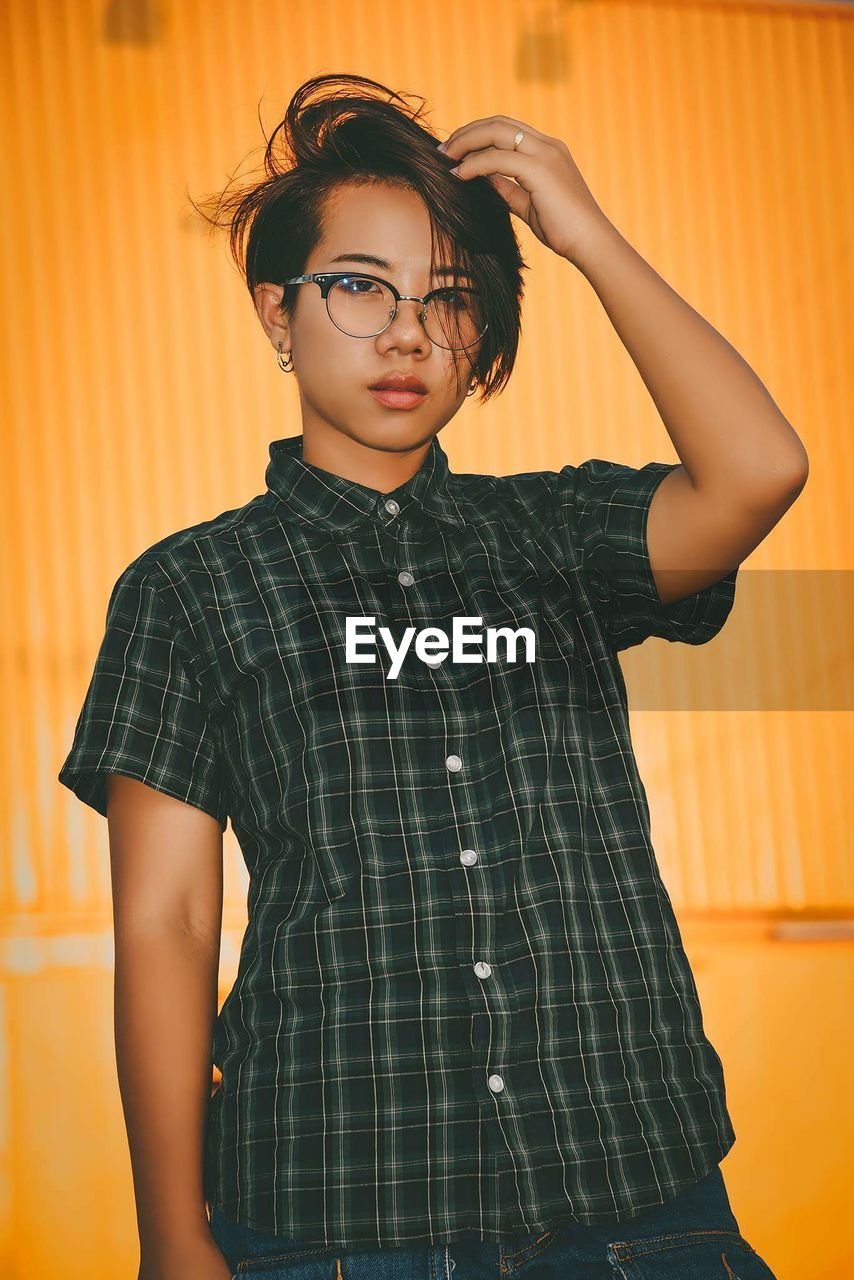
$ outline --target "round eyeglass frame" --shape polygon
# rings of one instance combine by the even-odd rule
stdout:
[[[282,285],[295,285],[305,283],[316,283],[320,289],[329,318],[339,331],[350,337],[361,338],[376,337],[387,329],[397,317],[399,302],[403,300],[412,300],[421,303],[423,308],[419,315],[420,323],[424,324],[427,306],[432,297],[449,289],[460,292],[477,293],[467,286],[440,286],[421,297],[414,295],[401,295],[394,285],[384,278],[363,272],[337,272],[335,273],[311,273],[285,280]],[[395,309],[385,325],[374,334],[362,335],[349,334],[336,323],[329,310],[329,296],[332,286],[340,281],[350,279],[367,279],[384,286],[389,289],[395,300]],[[488,322],[472,342],[461,347],[447,347],[437,342],[443,349],[455,351],[466,350],[479,343],[489,326]]]

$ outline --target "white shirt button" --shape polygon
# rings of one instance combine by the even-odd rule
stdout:
[[[491,966],[486,962],[477,962],[474,966],[474,970],[478,977],[483,978],[488,978],[492,972]]]
[[[461,758],[457,754],[452,754],[446,757],[446,765],[449,770],[455,772],[460,770],[462,766]]]
[[[414,577],[409,571],[403,570],[397,576],[399,582],[405,586],[412,585],[414,581]]]
[[[460,853],[460,862],[466,866],[474,866],[478,859],[476,851],[470,849],[466,849]]]
[[[494,1092],[501,1092],[504,1088],[504,1082],[501,1076],[497,1074],[493,1074],[489,1076],[488,1081],[489,1088]]]
[[[388,499],[385,503],[385,508],[390,514],[395,515],[399,514],[400,507],[396,500],[392,499]]]

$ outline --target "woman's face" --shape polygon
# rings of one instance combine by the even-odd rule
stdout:
[[[418,318],[419,303],[403,301],[391,325],[376,337],[352,337],[340,331],[331,320],[317,284],[300,285],[291,324],[279,313],[277,304],[282,295],[282,286],[264,285],[256,289],[256,309],[275,350],[291,351],[301,404],[304,434],[327,436],[331,428],[370,448],[407,451],[431,439],[454,416],[467,394],[478,346],[454,352],[431,342]],[[342,271],[365,272],[390,281],[402,295],[424,296],[429,290],[454,282],[447,274],[431,276],[430,224],[422,199],[409,190],[383,184],[370,186],[342,185],[328,198],[325,235],[305,264],[305,273]],[[391,372],[415,375],[428,391],[413,409],[385,407],[369,390],[370,385]],[[387,267],[346,258],[353,253],[369,255],[388,263]],[[459,392],[455,379],[455,369],[459,369]]]

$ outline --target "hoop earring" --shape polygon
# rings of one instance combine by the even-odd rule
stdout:
[[[293,365],[292,354],[289,350],[287,354],[287,359],[291,363],[283,362],[282,357],[282,343],[280,340],[278,344],[277,360],[277,364],[282,371],[288,373],[293,371]]]
[[[477,379],[472,381],[469,389],[465,395],[470,396],[476,392],[478,388],[478,384]]]

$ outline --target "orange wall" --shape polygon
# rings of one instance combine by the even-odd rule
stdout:
[[[852,1008],[852,861],[850,595],[852,169],[851,10],[842,4],[432,2],[406,9],[388,0],[303,0],[93,4],[92,0],[8,0],[0,6],[3,171],[1,353],[3,380],[0,557],[7,604],[0,620],[0,673],[5,724],[0,802],[0,1275],[19,1278],[134,1275],[136,1253],[130,1175],[113,1060],[109,870],[106,824],[56,783],[98,646],[110,587],[129,560],[164,534],[241,504],[262,489],[269,440],[301,431],[294,380],[282,378],[223,242],[209,239],[186,200],[220,188],[239,163],[246,174],[260,158],[258,111],[269,133],[300,80],[322,71],[354,71],[426,97],[440,135],[479,115],[507,113],[565,140],[605,213],[672,286],[716,326],[754,368],[805,443],[812,467],[806,492],[742,569],[733,617],[721,637],[696,651],[655,640],[624,656],[639,763],[649,794],[657,851],[695,969],[709,1035],[724,1060],[737,1143],[723,1167],[741,1229],[784,1280],[836,1280],[854,1260],[840,1221],[852,1136],[843,1010]],[[441,438],[455,470],[503,473],[557,467],[594,456],[624,461],[675,460],[675,451],[639,376],[585,278],[516,223],[528,271],[521,352],[511,386],[487,407],[468,402]],[[230,987],[245,914],[245,874],[229,830],[222,994]],[[837,941],[801,940],[784,922],[836,921]]]

